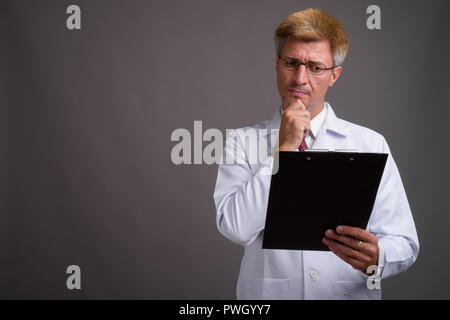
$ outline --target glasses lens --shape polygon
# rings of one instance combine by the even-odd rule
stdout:
[[[290,71],[297,71],[300,65],[301,64],[305,64],[295,59],[287,57],[281,57],[280,60],[281,66],[286,69]],[[320,75],[324,73],[326,69],[325,65],[321,64],[322,63],[310,62],[306,62],[306,69],[308,73],[315,75]]]
[[[325,66],[321,64],[313,63],[307,63],[307,69],[309,73],[317,75],[323,74],[325,70]]]
[[[286,58],[282,57],[284,58],[281,58],[281,65],[288,70],[292,71],[296,71],[298,67],[298,61],[294,60],[295,59]]]

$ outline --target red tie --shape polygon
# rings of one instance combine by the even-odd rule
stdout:
[[[305,141],[305,136],[302,141],[302,142],[298,148],[299,151],[303,151],[308,148],[308,147]]]

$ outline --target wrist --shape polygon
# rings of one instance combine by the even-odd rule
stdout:
[[[298,148],[296,147],[298,146],[290,145],[283,144],[279,146],[279,151],[294,151]]]

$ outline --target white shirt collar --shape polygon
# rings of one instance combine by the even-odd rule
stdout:
[[[310,125],[311,126],[310,133],[314,139],[316,138],[323,124],[326,117],[327,111],[327,104],[328,103],[324,102],[324,106],[320,113],[318,114],[311,120]]]

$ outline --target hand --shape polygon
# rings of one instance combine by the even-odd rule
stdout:
[[[372,265],[378,265],[379,250],[377,237],[371,233],[363,229],[354,227],[344,226],[339,226],[336,231],[328,230],[325,233],[326,238],[323,238],[322,242],[329,247],[332,252],[344,261],[351,265],[353,268],[361,271],[367,274],[367,268]]]
[[[279,139],[279,151],[293,151],[297,149],[302,142],[304,136],[309,133],[310,127],[310,112],[306,110],[305,105],[304,105],[299,98],[287,107],[282,116],[280,128]]]

